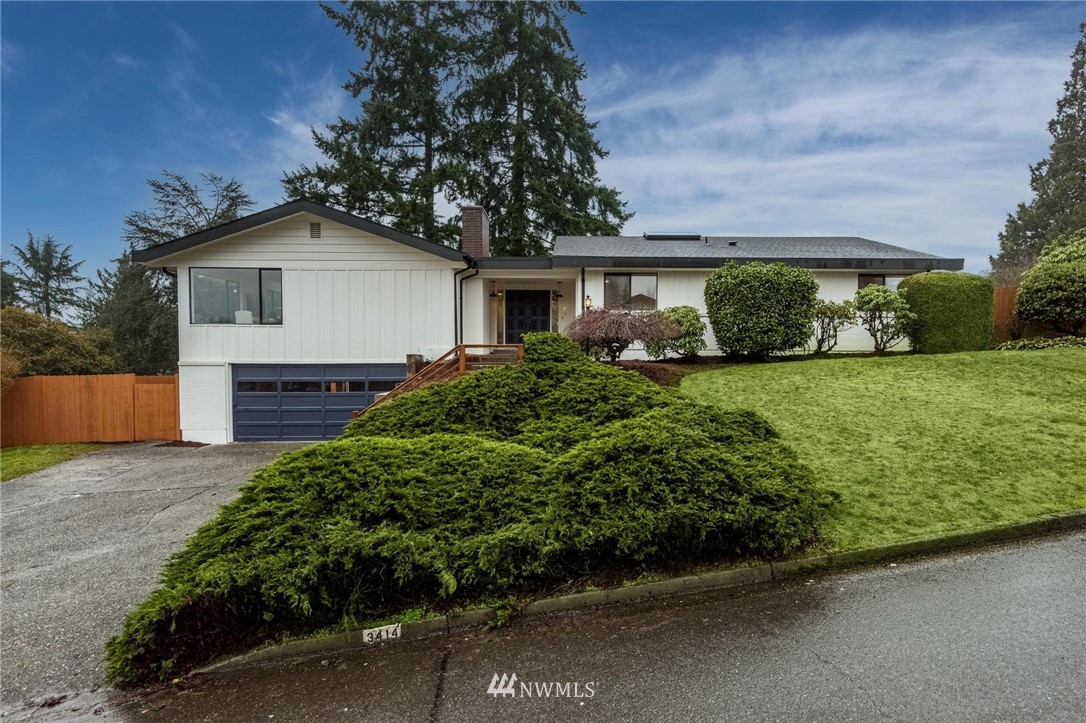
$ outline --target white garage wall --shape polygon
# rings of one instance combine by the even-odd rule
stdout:
[[[221,364],[211,365],[180,363],[179,368],[180,422],[183,440],[217,444],[231,441],[228,429],[230,415],[229,366]]]

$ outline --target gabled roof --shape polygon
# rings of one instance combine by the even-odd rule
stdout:
[[[364,232],[373,234],[449,260],[463,262],[466,256],[457,250],[342,211],[337,210],[309,200],[300,199],[240,218],[236,220],[142,250],[134,251],[132,257],[134,261],[145,263],[158,260],[175,254],[302,213],[308,213]]]
[[[553,253],[554,266],[581,266],[686,268],[715,267],[728,260],[747,261],[781,262],[809,268],[889,269],[929,269],[962,270],[965,259],[951,259],[858,237],[745,237],[657,238],[610,236],[558,236]]]

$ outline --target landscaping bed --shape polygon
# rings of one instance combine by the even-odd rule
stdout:
[[[833,549],[857,549],[933,534],[972,529],[1086,507],[1086,467],[1083,463],[1086,426],[1086,349],[1050,349],[1023,353],[1014,351],[833,359],[735,366],[684,377],[681,389],[691,397],[722,409],[754,409],[763,414],[805,463],[812,467],[819,482],[841,494],[840,512],[825,530]]]
[[[811,473],[762,418],[748,411],[714,409],[632,373],[588,360],[573,343],[555,334],[529,335],[523,364],[473,373],[455,383],[434,385],[390,400],[350,423],[342,438],[290,453],[257,472],[252,481],[168,563],[161,587],[126,620],[123,633],[108,644],[110,680],[124,685],[167,678],[220,656],[270,640],[335,628],[354,628],[377,619],[491,601],[531,591],[554,590],[578,580],[604,581],[658,565],[690,566],[707,561],[777,558],[819,543],[836,496],[815,484]]]

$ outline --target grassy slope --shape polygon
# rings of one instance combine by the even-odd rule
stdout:
[[[728,408],[750,408],[764,414],[814,471],[822,483],[843,493],[842,513],[829,533],[837,549],[852,549],[918,536],[1018,520],[1052,512],[1086,507],[1086,350],[1062,349],[1024,352],[983,352],[942,355],[844,359],[742,366],[692,375],[683,380],[682,389],[700,400]]]
[[[6,481],[35,472],[99,449],[109,445],[93,443],[77,443],[73,444],[37,445],[3,448],[0,452],[0,481]]]

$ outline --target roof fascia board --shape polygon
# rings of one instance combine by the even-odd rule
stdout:
[[[208,229],[143,250],[133,251],[132,260],[142,263],[155,262],[190,250],[197,247],[233,236],[303,213],[308,213],[368,233],[388,239],[451,261],[470,263],[470,257],[457,250],[397,230],[390,227],[304,199],[290,202]]]
[[[784,263],[785,265],[816,270],[878,270],[927,271],[936,270],[959,271],[964,268],[964,259],[936,258],[915,259],[851,258],[721,258],[699,257],[612,257],[556,256],[553,260],[553,267],[614,268],[704,269],[716,268],[729,261],[741,264],[754,262],[769,263]]]

